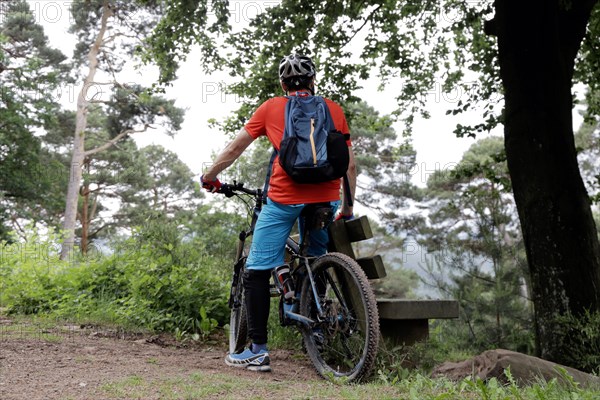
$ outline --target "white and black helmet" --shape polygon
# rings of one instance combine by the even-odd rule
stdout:
[[[279,67],[279,72],[280,80],[283,80],[294,77],[305,77],[309,78],[315,76],[315,65],[309,57],[297,54],[293,54],[282,58]]]

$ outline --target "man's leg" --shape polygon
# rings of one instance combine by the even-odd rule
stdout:
[[[254,346],[259,345],[266,345],[267,341],[267,327],[270,305],[270,286],[269,281],[272,270],[265,270],[249,269],[244,272],[245,307],[246,305],[248,328],[248,334]]]
[[[270,362],[270,357],[266,348],[267,336],[267,325],[270,303],[269,282],[270,270],[263,270],[249,269],[244,272],[243,278],[245,294],[245,304],[247,312],[248,333],[252,341],[250,348],[246,349],[242,352],[238,354],[229,354],[225,359],[226,364],[237,367],[241,367],[252,370],[263,372],[267,372],[271,371]],[[260,328],[264,326],[264,330]]]
[[[301,210],[304,205],[282,205],[269,200],[261,212],[258,219],[254,230],[250,253],[246,262],[246,270],[244,277],[245,302],[248,319],[248,334],[252,342],[249,354],[243,356],[253,358],[251,353],[260,354],[266,354],[267,332],[267,326],[270,304],[269,279],[273,268],[284,264],[285,242]],[[228,364],[238,366],[230,360],[226,359]],[[231,355],[227,358],[237,358]]]
[[[245,286],[245,294],[248,317],[249,336],[254,344],[260,345],[267,343],[267,324],[270,304],[269,280],[272,269],[284,264],[285,242],[304,205],[283,205],[268,200],[268,204],[263,207],[255,227],[249,256],[246,262],[246,266],[250,280]]]

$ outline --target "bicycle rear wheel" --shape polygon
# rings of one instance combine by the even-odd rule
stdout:
[[[351,258],[340,253],[330,253],[317,259],[311,266],[319,299],[318,300],[323,312],[323,318],[319,319],[312,286],[307,276],[302,287],[300,306],[300,313],[319,322],[312,328],[303,328],[302,332],[307,352],[318,373],[326,379],[344,378],[348,381],[357,381],[369,376],[374,365],[379,343],[379,319],[376,301],[367,278],[359,265]]]
[[[248,333],[247,316],[244,293],[243,274],[245,270],[245,258],[243,249],[239,248],[238,251],[239,256],[238,261],[234,267],[234,271],[230,296],[229,305],[231,310],[229,327],[229,354],[235,354],[243,351],[248,341]]]

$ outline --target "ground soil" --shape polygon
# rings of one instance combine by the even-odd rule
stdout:
[[[97,399],[110,398],[106,391],[106,385],[134,376],[149,382],[172,377],[184,379],[194,373],[209,374],[226,374],[233,380],[259,379],[275,382],[290,382],[291,387],[307,380],[319,380],[306,357],[282,350],[272,352],[273,373],[259,373],[226,366],[224,362],[226,351],[224,340],[213,345],[199,344],[190,340],[182,343],[167,335],[135,334],[90,326],[63,326],[47,328],[0,318],[0,400],[17,399]],[[152,398],[161,398],[156,393]]]

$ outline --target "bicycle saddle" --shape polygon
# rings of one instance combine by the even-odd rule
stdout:
[[[333,211],[332,206],[328,203],[316,203],[312,204],[309,204],[305,206],[300,215],[305,218],[305,227],[310,230],[317,229],[325,229],[332,220],[333,216]]]

